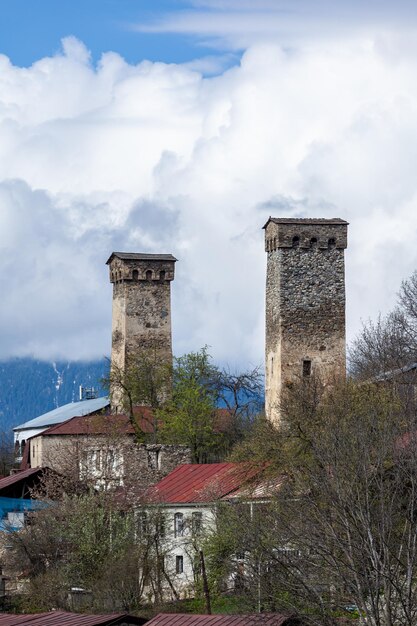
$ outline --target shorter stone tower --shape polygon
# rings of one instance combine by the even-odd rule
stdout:
[[[149,254],[113,252],[107,262],[109,266],[110,280],[113,285],[112,340],[111,366],[113,371],[123,372],[142,354],[152,352],[161,362],[172,363],[171,307],[170,298],[170,285],[174,277],[176,258],[169,254]],[[120,400],[114,392],[112,398],[112,410],[120,409]]]
[[[265,224],[265,247],[267,254],[266,309],[266,368],[265,393],[266,417],[274,423],[279,425],[282,394],[285,388],[295,380],[317,374],[325,384],[337,377],[345,374],[346,365],[345,346],[345,288],[344,251],[347,246],[347,222],[340,219],[307,219],[271,218]]]

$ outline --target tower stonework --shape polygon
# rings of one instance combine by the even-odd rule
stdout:
[[[108,260],[110,280],[113,286],[111,371],[125,372],[127,367],[142,355],[152,353],[161,362],[172,363],[172,344],[170,286],[174,278],[176,258],[169,254],[149,254],[113,252]],[[112,396],[113,410],[120,408],[120,399],[115,392]]]
[[[345,324],[345,284],[344,251],[347,246],[347,222],[338,218],[330,219],[271,218],[265,225],[265,247],[267,254],[266,304],[266,366],[265,395],[266,415],[269,420],[278,425],[280,420],[280,406],[283,392],[293,381],[316,374],[325,384],[340,376],[344,376],[346,369]]]

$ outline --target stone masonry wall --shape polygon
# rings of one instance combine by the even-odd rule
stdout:
[[[152,352],[163,362],[172,363],[171,307],[170,298],[170,283],[174,278],[174,261],[166,260],[153,260],[121,259],[114,257],[110,264],[110,279],[113,284],[112,339],[112,367],[124,371],[129,364],[146,352]],[[116,398],[112,397],[112,404],[121,408]]]
[[[115,487],[119,485],[124,486],[135,498],[149,486],[159,481],[179,465],[192,462],[191,450],[185,446],[154,443],[135,444],[131,435],[57,435],[40,435],[31,441],[31,454],[37,449],[36,461],[40,464],[48,467],[63,475],[77,479],[83,479],[90,483],[97,483],[97,487],[110,486]],[[32,466],[35,466],[35,458],[32,458]]]
[[[309,220],[291,220],[290,224],[269,222],[266,228],[266,248],[268,254],[266,296],[266,415],[275,423],[279,423],[281,394],[287,384],[307,374],[303,370],[304,362],[310,362],[310,374],[318,374],[325,384],[345,373],[345,304],[344,249],[347,244],[347,224],[343,222],[327,224],[325,220],[313,223]]]

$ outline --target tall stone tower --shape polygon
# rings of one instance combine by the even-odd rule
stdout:
[[[169,254],[148,254],[113,252],[107,262],[109,266],[110,280],[113,285],[112,340],[111,366],[113,371],[126,371],[126,367],[143,354],[152,352],[161,362],[172,363],[172,350],[170,284],[174,277],[176,258]],[[112,395],[112,410],[120,409],[121,399],[115,391]]]
[[[345,288],[344,251],[347,246],[347,222],[338,218],[332,219],[291,219],[270,217],[265,226],[265,247],[267,254],[266,309],[266,414],[268,419],[278,425],[280,418],[280,404],[283,391],[292,381],[317,374],[324,383],[331,381],[336,376],[345,375],[346,364],[345,345]]]

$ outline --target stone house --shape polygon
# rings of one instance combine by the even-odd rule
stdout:
[[[136,431],[127,415],[119,414],[115,415],[103,414],[77,416],[47,429],[29,439],[27,443],[26,467],[41,467],[46,466],[74,481],[80,481],[100,489],[110,489],[135,487],[135,493],[138,494],[170,472],[179,464],[190,461],[190,452],[187,447],[160,444],[152,441],[154,424],[152,413],[150,407],[136,407]],[[143,434],[144,443],[136,443],[137,429]]]
[[[215,529],[216,515],[220,503],[244,502],[250,507],[269,500],[280,482],[275,476],[272,480],[265,475],[266,465],[227,462],[204,465],[198,464],[188,464],[180,465],[158,483],[148,489],[144,496],[142,506],[138,512],[142,517],[142,523],[146,527],[153,523],[157,510],[159,521],[163,517],[163,534],[162,541],[164,545],[165,569],[179,596],[190,597],[194,596],[196,580],[199,576],[201,565],[199,550],[205,537]],[[173,599],[171,587],[166,587],[167,599]],[[235,582],[231,580],[226,582],[232,588]]]

